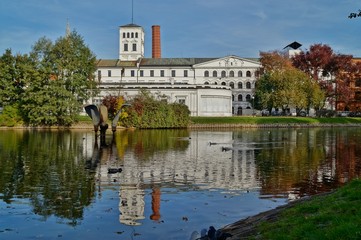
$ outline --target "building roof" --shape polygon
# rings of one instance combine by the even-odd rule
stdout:
[[[295,41],[296,42],[291,43],[288,45],[283,48],[285,49],[289,47],[296,50],[297,49],[303,45],[299,43]]]
[[[142,27],[138,25],[133,23],[129,23],[131,24],[128,24],[120,26],[121,27]]]
[[[194,66],[192,65],[203,63],[214,60],[218,59],[220,58],[142,58],[140,64],[140,66],[150,66],[148,67],[155,66]],[[137,61],[122,61],[118,59],[99,59],[97,63],[98,68],[99,67],[136,67],[137,65]],[[259,62],[259,58],[242,58],[247,60]]]

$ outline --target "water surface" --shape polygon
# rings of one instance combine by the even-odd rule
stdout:
[[[114,136],[109,133],[103,143],[90,131],[22,131],[0,130],[0,239],[184,239],[188,239],[194,230],[199,231],[212,225],[217,228],[249,216],[277,207],[300,197],[332,190],[361,175],[360,146],[361,128],[315,128],[311,129],[252,129],[215,131],[167,130],[147,130],[119,131]],[[116,173],[108,173],[110,168]]]

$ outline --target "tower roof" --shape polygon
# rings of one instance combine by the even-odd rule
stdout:
[[[138,25],[133,23],[132,23],[125,25],[119,27],[142,27]]]
[[[296,42],[294,42],[290,44],[283,48],[285,49],[289,47],[296,50],[297,49],[303,45],[299,43],[295,41]]]

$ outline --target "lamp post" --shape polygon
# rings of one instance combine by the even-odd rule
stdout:
[[[255,96],[252,96],[252,104],[253,114],[251,115],[255,116],[255,106],[254,102]]]

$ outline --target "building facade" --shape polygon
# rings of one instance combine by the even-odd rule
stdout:
[[[99,83],[100,93],[92,102],[98,105],[106,95],[123,96],[127,99],[137,95],[140,89],[146,89],[158,98],[172,102],[184,103],[188,106],[192,116],[218,116],[247,115],[252,113],[252,100],[254,96],[255,83],[259,76],[260,62],[256,59],[242,58],[232,55],[219,58],[161,58],[160,26],[152,26],[152,58],[145,58],[144,53],[144,29],[140,26],[133,24],[129,24],[119,27],[119,59],[99,59],[97,63],[97,79]]]

